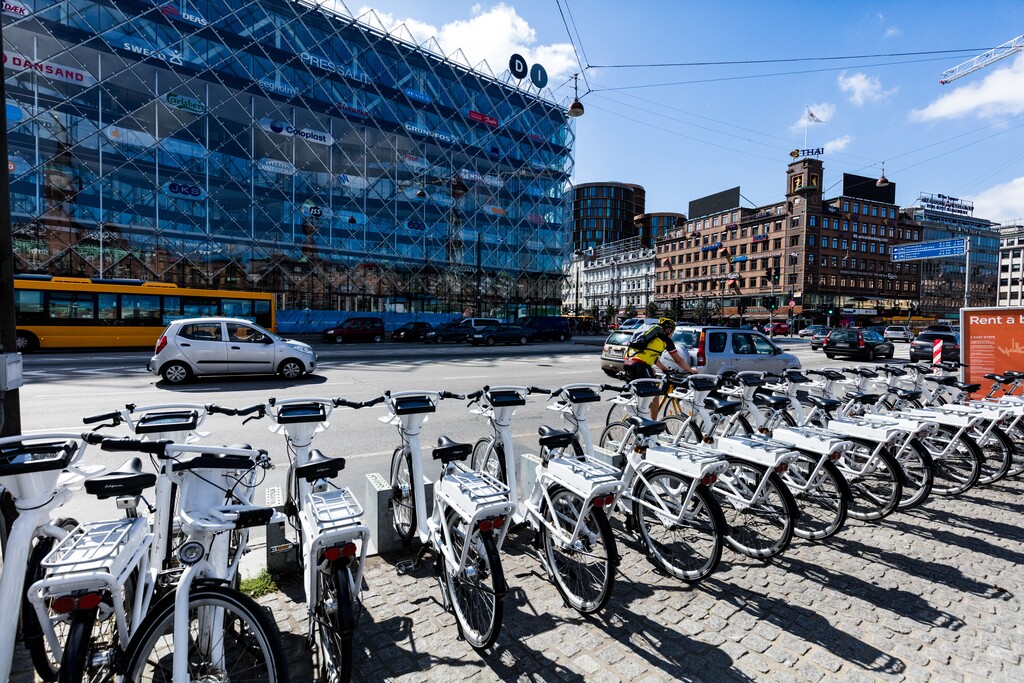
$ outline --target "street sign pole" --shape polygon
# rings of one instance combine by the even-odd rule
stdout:
[[[970,308],[970,286],[971,276],[970,253],[970,240],[968,237],[965,241],[965,285],[964,308]]]

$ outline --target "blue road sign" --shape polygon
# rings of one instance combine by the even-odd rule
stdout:
[[[930,242],[890,246],[891,261],[896,262],[966,255],[967,240],[963,238]]]

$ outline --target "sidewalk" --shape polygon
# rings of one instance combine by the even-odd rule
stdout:
[[[565,606],[533,555],[527,532],[513,533],[502,557],[510,592],[505,601],[504,627],[495,648],[482,657],[458,639],[453,617],[441,609],[438,585],[427,568],[412,576],[397,576],[393,556],[368,560],[363,615],[356,634],[355,681],[435,681],[472,680],[701,681],[1017,681],[1024,656],[1024,620],[1019,597],[1024,594],[1024,534],[1021,530],[1023,480],[972,491],[961,499],[933,499],[922,508],[875,523],[850,522],[839,536],[821,544],[797,539],[785,555],[770,563],[756,562],[725,550],[719,572],[695,588],[656,573],[636,544],[615,524],[622,562],[610,603],[603,613],[586,619]],[[294,582],[261,600],[275,615],[286,635],[294,681],[311,681],[309,655],[301,640],[306,628],[300,586]]]
[[[874,523],[849,522],[839,536],[818,544],[797,539],[784,556],[766,564],[725,551],[720,569],[704,583],[692,587],[657,573],[616,521],[614,526],[622,560],[610,604],[603,612],[588,619],[565,607],[534,556],[527,532],[513,532],[502,557],[510,592],[505,601],[504,626],[496,646],[482,657],[458,638],[453,617],[441,609],[438,586],[427,567],[412,576],[397,576],[394,556],[368,559],[362,617],[356,632],[355,681],[364,681],[632,681],[914,681],[1018,681],[1024,660],[1024,582],[1023,479],[974,490],[959,499],[932,498],[924,507]],[[310,652],[305,646],[306,620],[301,584],[295,579],[282,582],[280,591],[260,599],[281,627],[293,682],[313,681]],[[15,682],[32,681],[27,657],[19,646]]]

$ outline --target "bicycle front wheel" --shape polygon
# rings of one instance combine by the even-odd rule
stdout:
[[[985,485],[997,482],[1006,476],[1012,464],[1012,458],[1014,451],[1014,446],[1004,431],[998,427],[994,427],[984,440],[978,430],[970,434],[982,451],[983,461],[977,484]]]
[[[793,495],[800,512],[794,528],[794,535],[807,540],[821,540],[833,536],[844,526],[847,516],[850,491],[846,480],[833,463],[826,460],[818,467],[819,457],[801,452],[781,477]]]
[[[691,481],[673,472],[659,468],[637,478],[632,494],[633,499],[632,513],[651,558],[657,566],[678,579],[688,582],[698,582],[710,575],[717,567],[721,558],[724,532],[726,525],[721,508],[704,486],[698,486],[687,502]]]
[[[625,454],[632,445],[631,427],[622,421],[608,425],[602,432],[598,442],[598,446],[620,455]]]
[[[680,415],[673,415],[664,418],[663,421],[667,426],[666,437],[669,442],[675,444],[698,444],[703,442],[703,434],[693,418]]]
[[[277,626],[267,612],[250,598],[226,586],[205,586],[192,589],[188,606],[189,637],[186,643],[174,643],[174,592],[168,594],[147,614],[128,647],[126,676],[128,680],[138,683],[173,683],[173,655],[175,648],[187,648],[189,678],[194,681],[217,681],[275,683],[288,680],[285,660]]]
[[[615,542],[609,522],[602,509],[591,507],[583,514],[584,499],[565,489],[557,489],[550,496],[552,506],[546,508],[542,533],[543,553],[556,587],[566,604],[585,614],[593,613],[604,607],[611,595],[614,575]],[[552,528],[557,529],[563,538],[571,539],[579,522],[580,530],[575,542],[563,543],[556,538]]]
[[[328,572],[318,571],[319,593],[320,602],[315,609],[315,617],[320,647],[320,668],[321,680],[336,683],[346,683],[351,680],[352,670],[352,640],[355,624],[349,567],[337,560]]]
[[[965,434],[957,436],[958,430],[941,424],[936,434],[921,439],[921,443],[929,452],[933,460],[934,476],[933,493],[946,496],[962,494],[974,486],[980,476],[983,456],[981,450],[973,439]]]
[[[906,476],[901,499],[897,507],[901,511],[917,507],[926,501],[934,484],[934,477],[933,462],[931,456],[918,440],[912,439],[909,444],[909,448],[897,455],[897,459]]]
[[[489,437],[480,438],[474,446],[471,459],[472,468],[476,471],[486,473],[507,485],[507,479],[503,448],[500,443],[496,443],[494,437]]]
[[[723,541],[735,551],[754,559],[767,559],[782,553],[791,542],[797,511],[795,500],[777,472],[770,472],[759,496],[757,492],[766,467],[730,458],[731,469],[720,475],[712,490],[720,502],[729,531]]]
[[[876,456],[877,445],[873,442],[852,438],[848,439],[855,447],[847,450],[839,462],[850,485],[852,496],[848,511],[849,516],[862,521],[880,520],[895,511],[902,498],[902,480],[904,476],[896,459],[887,449],[883,449]]]
[[[404,447],[395,448],[392,459],[390,481],[392,492],[393,526],[403,544],[408,544],[415,532],[417,523],[416,516],[414,490],[411,463],[411,455]]]
[[[465,565],[460,572],[458,566],[452,566],[448,558],[444,557],[446,586],[461,636],[475,649],[489,648],[496,640],[501,629],[503,614],[503,599],[506,589],[500,558],[492,537],[477,530],[467,528],[466,522],[454,512],[449,511],[446,520],[448,535],[452,542],[450,550],[454,558],[461,558],[464,547],[468,546]]]

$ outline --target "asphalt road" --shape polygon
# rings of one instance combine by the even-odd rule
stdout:
[[[42,353],[25,357],[25,385],[21,390],[22,424],[24,433],[47,431],[83,431],[82,417],[122,408],[128,402],[139,406],[174,403],[212,403],[232,407],[246,407],[270,398],[341,397],[360,402],[381,395],[385,390],[400,391],[422,389],[470,393],[485,385],[514,384],[553,388],[573,382],[610,382],[601,371],[598,358],[603,337],[578,338],[570,342],[487,348],[458,344],[435,345],[386,343],[337,346],[317,343],[320,366],[315,374],[291,381],[265,376],[204,378],[183,387],[171,387],[145,371],[147,351]],[[348,465],[341,479],[358,492],[364,491],[365,475],[376,471],[387,477],[392,452],[399,442],[397,430],[378,421],[385,411],[380,406],[361,410],[337,409],[330,420],[330,428],[317,436],[313,445],[328,455],[346,457]],[[247,443],[269,451],[278,467],[267,474],[263,487],[283,485],[287,459],[283,437],[269,432],[269,420],[242,423],[241,417],[211,416],[202,428],[211,444]],[[424,426],[421,442],[426,449],[442,434],[459,441],[472,442],[489,433],[486,421],[469,413],[465,401],[448,400]],[[537,428],[543,424],[560,425],[561,415],[547,410],[545,401],[539,397],[517,411],[513,431],[518,451],[535,452]],[[806,340],[780,337],[775,340],[808,368],[842,365],[849,361],[827,360],[820,351],[811,351]],[[97,502],[78,492],[74,511],[81,521],[108,518],[114,510],[112,501]],[[89,462],[115,469],[126,457],[93,449],[86,454]],[[591,421],[595,439],[604,421],[604,409],[597,409]],[[898,345],[896,359],[907,358],[907,345]],[[128,434],[126,427],[105,430],[114,435]],[[264,502],[260,491],[254,502]]]

